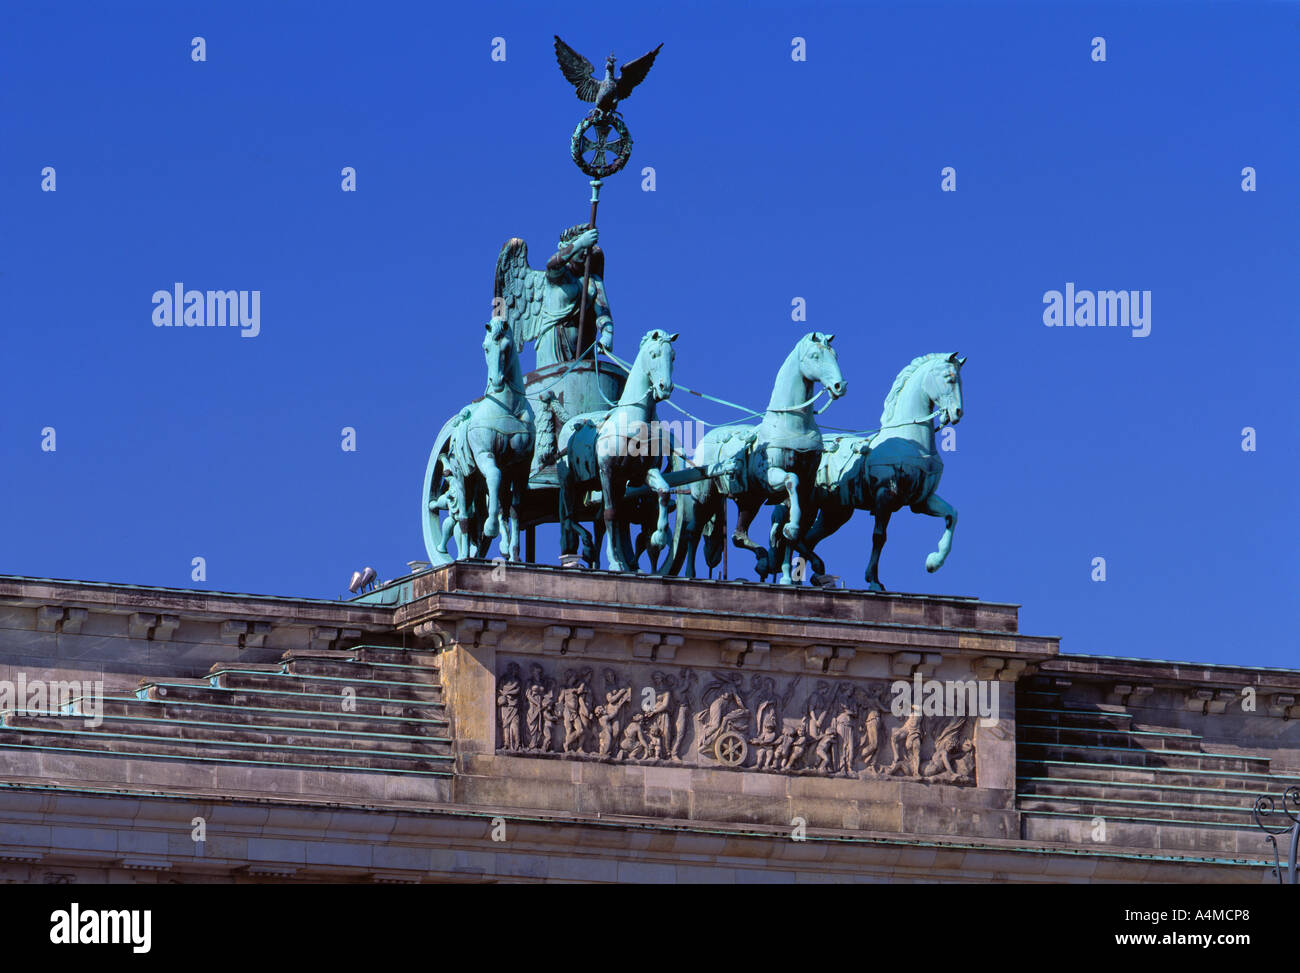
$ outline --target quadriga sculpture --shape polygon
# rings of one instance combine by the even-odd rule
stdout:
[[[926,570],[932,573],[943,565],[950,551],[958,511],[935,493],[944,467],[935,445],[935,418],[939,428],[959,421],[963,414],[961,369],[967,359],[954,354],[933,353],[916,358],[898,374],[884,402],[880,430],[868,437],[851,435],[827,436],[812,497],[815,521],[796,547],[812,567],[814,585],[825,580],[825,564],[815,552],[815,545],[841,528],[856,510],[870,511],[875,517],[872,551],[864,577],[870,591],[885,591],[878,577],[879,560],[892,514],[906,506],[914,512],[944,518],[945,529],[936,550],[926,557]],[[773,537],[787,513],[779,508],[773,516]]]
[[[678,506],[674,554],[664,573],[679,574],[684,566],[686,578],[695,578],[695,557],[701,536],[706,531],[715,539],[706,553],[713,560],[727,497],[736,500],[739,512],[732,543],[756,553],[760,576],[768,573],[768,550],[750,540],[747,529],[764,502],[784,500],[789,506],[789,522],[784,525],[785,540],[796,540],[807,527],[801,513],[808,504],[823,445],[813,408],[818,383],[837,399],[847,390],[832,343],[833,335],[814,332],[802,337],[780,367],[765,415],[757,426],[719,426],[702,437],[691,464],[708,473],[708,478],[692,483]],[[784,545],[781,584],[792,584],[791,548]],[[675,458],[675,467],[683,468],[683,461]]]
[[[618,402],[610,411],[573,416],[563,427],[557,440],[559,452],[556,468],[559,485],[559,511],[563,555],[576,554],[580,537],[589,548],[593,538],[578,521],[584,493],[594,488],[600,489],[606,532],[606,556],[610,571],[636,571],[636,557],[630,538],[631,502],[624,499],[628,486],[648,485],[658,497],[658,518],[649,546],[658,550],[667,545],[667,522],[671,501],[670,490],[660,471],[663,450],[656,432],[656,404],[669,397],[673,389],[674,342],[679,335],[653,328],[643,338]]]
[[[502,553],[510,560],[519,561],[519,506],[526,488],[535,435],[533,411],[524,393],[519,351],[511,327],[504,319],[493,317],[487,324],[483,348],[489,373],[484,395],[466,408],[453,420],[445,467],[449,483],[446,506],[456,519],[457,557],[486,555],[487,543],[480,543],[473,511],[481,506],[486,508],[480,534],[488,541],[500,533]]]

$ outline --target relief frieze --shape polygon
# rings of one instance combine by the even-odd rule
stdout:
[[[650,765],[693,766],[822,777],[887,778],[968,786],[975,785],[974,716],[926,716],[917,708],[900,716],[893,713],[888,681],[868,682],[671,667],[551,665],[529,660],[501,660],[497,684],[498,754]]]

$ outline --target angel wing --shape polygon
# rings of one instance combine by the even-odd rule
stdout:
[[[632,61],[623,64],[620,69],[620,76],[617,82],[617,95],[620,100],[628,98],[636,86],[643,81],[653,64],[662,45],[662,43],[653,50]]]
[[[955,741],[961,733],[966,723],[966,717],[958,717],[948,724],[938,735],[935,741],[934,748],[936,753],[955,748]]]
[[[519,238],[512,238],[504,244],[499,254],[495,275],[494,298],[504,301],[503,313],[519,341],[530,341],[540,336],[541,311],[545,285],[545,272],[530,268],[526,242]]]
[[[555,48],[557,60],[564,76],[575,87],[578,99],[587,102],[596,102],[599,84],[594,75],[594,68],[590,61],[570,47],[555,34]]]

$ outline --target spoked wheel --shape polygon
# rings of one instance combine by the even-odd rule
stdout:
[[[440,551],[437,547],[441,537],[441,510],[431,509],[431,504],[441,496],[447,486],[442,460],[448,449],[453,420],[449,420],[440,432],[431,451],[424,476],[421,509],[421,523],[426,553],[431,564],[436,566],[448,563],[452,560],[451,556]]]
[[[482,496],[478,478],[472,478],[467,488],[467,513],[471,526],[469,545],[473,548],[476,544],[479,550],[456,551],[455,556],[439,551],[437,546],[441,536],[441,522],[444,511],[430,507],[443,493],[449,485],[444,459],[449,455],[452,429],[456,421],[454,417],[444,425],[431,451],[424,476],[421,506],[421,525],[427,556],[432,565],[439,566],[463,557],[482,556],[479,551],[486,551],[488,544],[482,533],[486,519],[486,498]]]
[[[739,766],[746,759],[748,752],[748,744],[742,735],[734,731],[726,731],[719,736],[715,743],[714,749],[717,760],[727,766]]]

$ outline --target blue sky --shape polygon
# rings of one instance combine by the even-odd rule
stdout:
[[[385,579],[424,555],[416,508],[427,453],[441,424],[483,390],[482,334],[498,247],[512,235],[528,239],[538,266],[561,228],[586,218],[588,185],[567,157],[568,135],[584,111],[554,65],[553,32],[598,63],[611,48],[625,61],[664,41],[658,64],[623,110],[636,142],[631,166],[604,189],[600,222],[618,350],[626,355],[652,326],[678,331],[676,379],[728,399],[762,406],[779,363],[805,330],[833,331],[850,394],[823,416],[834,426],[874,427],[893,376],[916,354],[962,352],[966,412],[939,491],[962,515],[949,562],[936,576],[922,568],[942,525],[906,512],[894,516],[880,574],[890,590],[970,595],[1021,603],[1024,631],[1062,636],[1063,651],[1296,667],[1297,545],[1296,293],[1299,250],[1296,4],[604,5],[595,17],[570,4],[472,4],[10,4],[0,25],[0,310],[4,323],[4,407],[0,412],[0,573],[323,597],[339,596],[352,569],[372,563]],[[261,333],[153,328],[151,295],[180,281],[188,287],[261,290]],[[1043,327],[1043,293],[1065,287],[1152,291],[1152,332]],[[860,585],[872,524],[863,514],[820,549],[831,570]],[[358,192],[340,191],[342,166],[356,167]],[[207,583],[191,582],[192,557],[207,558]],[[940,192],[942,167],[957,169],[957,192]],[[791,322],[793,297],[807,299],[808,322]],[[656,168],[656,192],[641,191],[640,167]],[[56,167],[57,191],[41,192],[42,167]],[[193,36],[206,38],[207,62],[190,60]],[[1258,191],[1241,191],[1243,166],[1256,168]],[[340,449],[342,427],[357,429],[357,451]],[[1092,37],[1105,37],[1107,61],[1091,60]],[[807,61],[790,59],[793,37],[806,38]],[[56,452],[41,451],[42,428],[56,429]],[[1257,451],[1242,451],[1243,426],[1256,429]],[[506,38],[506,61],[491,60],[493,37]],[[1090,579],[1097,556],[1106,558],[1107,581]],[[699,407],[713,422],[732,418],[724,408]]]

